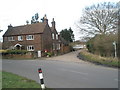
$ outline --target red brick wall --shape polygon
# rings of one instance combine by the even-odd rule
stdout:
[[[70,52],[70,46],[66,46],[62,44],[61,47],[60,51],[61,53],[62,54]]]
[[[7,37],[3,37],[4,41],[3,39],[3,49],[7,49],[11,46],[15,46],[17,44],[23,45],[25,48],[26,50],[27,48],[27,46],[30,45],[34,45],[35,49],[35,52],[37,50],[41,50],[41,34],[34,34],[34,40],[26,40],[26,35],[20,35],[23,36],[23,41],[18,41],[18,36],[13,36],[15,41],[9,41],[8,42]]]
[[[50,53],[52,49],[52,36],[50,27],[47,25],[46,25],[45,29],[43,33],[44,33],[42,36],[42,50],[43,52],[46,48]]]

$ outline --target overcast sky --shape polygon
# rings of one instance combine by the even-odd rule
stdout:
[[[78,40],[80,39],[78,38],[82,36],[81,35],[76,27],[75,23],[79,20],[82,13],[82,9],[87,6],[100,2],[109,1],[113,2],[117,2],[120,0],[0,0],[0,29],[1,29],[4,31],[0,33],[0,42],[2,39],[2,35],[4,34],[8,27],[8,25],[12,24],[12,26],[17,26],[24,25],[26,24],[26,20],[28,20],[30,21],[32,16],[36,13],[39,13],[39,20],[46,14],[49,21],[49,25],[51,26],[52,17],[53,18],[54,18],[56,22],[56,28],[59,33],[61,30],[67,28],[68,30],[70,26],[73,30],[75,35],[75,39]]]

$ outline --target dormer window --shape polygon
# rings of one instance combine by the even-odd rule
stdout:
[[[26,40],[34,40],[34,35],[27,35],[26,38]]]
[[[8,41],[15,41],[13,36],[9,37],[8,36]]]

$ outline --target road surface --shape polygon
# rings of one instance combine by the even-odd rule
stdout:
[[[12,72],[19,75],[23,76],[36,81],[39,82],[38,74],[37,70],[39,69],[37,68],[42,68],[44,76],[45,85],[49,88],[118,88],[118,70],[116,69],[107,67],[99,66],[87,63],[73,62],[68,62],[57,60],[58,61],[54,60],[3,60],[2,63],[2,69],[5,71]]]

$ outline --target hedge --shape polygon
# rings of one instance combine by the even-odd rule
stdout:
[[[3,56],[5,54],[25,54],[29,51],[25,50],[7,50],[2,52]]]
[[[109,66],[116,67],[120,67],[120,65],[118,59],[119,58],[107,57],[103,57],[96,55],[93,54],[86,51],[81,51],[79,54],[79,58],[80,58],[87,61],[92,62],[96,64],[104,65]]]

